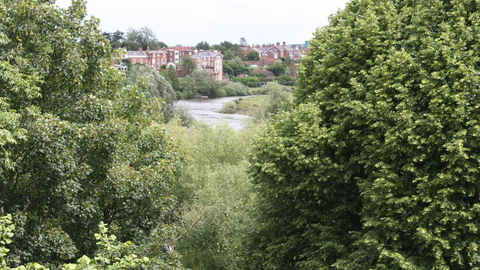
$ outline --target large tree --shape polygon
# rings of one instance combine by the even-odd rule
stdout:
[[[246,60],[252,61],[257,60],[259,60],[259,53],[255,50],[250,50],[250,52],[249,50],[245,56]]]
[[[150,28],[146,27],[141,27],[143,28],[137,29],[131,28],[127,31],[125,39],[122,44],[122,47],[126,47],[129,50],[137,50],[141,47],[144,51],[148,48],[156,50],[169,47],[163,42],[158,40],[154,32]]]
[[[8,259],[11,266],[28,261],[37,261],[53,267],[62,262],[69,261],[82,254],[93,255],[96,251],[94,235],[101,221],[109,224],[112,231],[122,240],[134,240],[143,244],[158,225],[162,224],[164,215],[170,204],[166,189],[174,182],[179,160],[169,139],[160,129],[152,127],[152,122],[158,120],[158,103],[151,103],[143,97],[141,85],[128,86],[123,73],[110,65],[114,60],[108,40],[100,32],[97,19],[86,19],[85,1],[72,1],[72,6],[62,10],[48,1],[32,0],[19,1],[0,0],[0,124],[0,215],[11,213],[17,226]]]
[[[204,95],[212,97],[216,97],[216,92],[221,88],[220,82],[215,79],[211,71],[203,69],[199,69],[194,72],[192,77],[194,81],[194,84],[195,92]]]
[[[318,29],[310,45],[311,52],[302,62],[295,97],[295,105],[272,121],[255,143],[250,160],[252,164],[251,172],[259,197],[257,222],[252,231],[249,265],[253,268],[290,269],[479,269],[480,217],[480,123],[479,60],[480,6],[479,1],[352,0],[344,10],[331,17],[329,26]]]
[[[196,63],[194,59],[190,56],[187,54],[185,54],[182,59],[182,69],[185,73],[187,75],[191,75],[195,69],[196,67]]]
[[[129,71],[128,76],[129,80],[132,85],[142,82],[146,84],[144,91],[145,97],[149,99],[160,99],[164,103],[162,106],[161,111],[164,117],[165,121],[169,121],[173,117],[174,103],[177,99],[175,91],[172,86],[170,82],[165,79],[155,68],[149,66],[143,65],[136,65]]]
[[[209,43],[205,41],[203,41],[199,42],[196,46],[196,49],[201,50],[209,50],[210,48],[210,47]]]

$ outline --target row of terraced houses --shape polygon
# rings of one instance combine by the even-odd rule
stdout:
[[[198,50],[188,47],[182,47],[179,46],[175,47],[165,48],[158,50],[151,50],[148,48],[145,50],[140,49],[137,51],[126,51],[125,58],[129,60],[131,64],[146,64],[160,70],[163,66],[168,68],[172,64],[180,75],[183,75],[180,64],[184,55],[190,55],[195,61],[198,69],[205,69],[210,70],[215,78],[220,81],[228,80],[228,76],[223,73],[223,55],[218,51],[208,51]],[[294,60],[298,60],[302,57],[306,50],[297,46],[293,48],[285,43],[281,44],[278,41],[276,44],[259,46],[247,46],[240,48],[245,55],[249,50],[254,50],[258,52],[260,57],[260,63],[265,64],[271,64],[276,60],[283,59],[287,56]]]

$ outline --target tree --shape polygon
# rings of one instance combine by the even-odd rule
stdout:
[[[276,76],[280,76],[284,75],[289,76],[290,74],[290,68],[283,63],[284,62],[280,60],[276,60],[273,65],[268,66],[266,69],[274,73]]]
[[[203,41],[199,42],[196,46],[196,49],[201,50],[209,50],[210,48],[210,47],[209,43],[205,41]]]
[[[167,72],[169,79],[170,77],[171,84],[174,90],[177,91],[179,90],[179,80],[178,75],[174,66],[173,65],[169,65]]]
[[[225,124],[221,124],[213,126],[202,123],[197,123],[191,128],[180,127],[172,121],[167,126],[167,131],[179,140],[180,153],[186,156],[187,160],[180,180],[181,186],[177,187],[175,194],[181,203],[178,220],[180,232],[183,236],[176,244],[176,251],[182,254],[182,261],[185,267],[193,269],[242,269],[235,266],[237,248],[240,244],[243,228],[247,226],[249,219],[248,215],[252,200],[251,186],[246,171],[247,166],[246,157],[247,150],[256,131],[256,127],[242,129],[237,131]]]
[[[143,27],[138,30],[131,28],[128,29],[125,40],[122,44],[122,47],[126,47],[129,50],[137,50],[141,47],[145,51],[148,47],[151,49],[159,49],[169,47],[165,43],[158,40],[154,32],[150,28],[146,27]]]
[[[246,59],[250,61],[259,60],[259,56],[258,52],[254,50],[249,50],[251,51],[248,51],[245,57],[246,57]]]
[[[145,83],[147,87],[144,88],[144,93],[146,98],[151,99],[155,98],[159,99],[166,104],[164,104],[161,110],[163,114],[166,121],[168,121],[173,117],[174,103],[177,98],[174,90],[170,82],[169,82],[152,67],[143,65],[135,65],[129,72],[128,77],[131,84],[134,85],[141,82]]]
[[[239,45],[243,47],[248,46],[248,44],[245,38],[243,36],[241,39],[240,37],[239,44]]]
[[[215,97],[218,90],[221,86],[219,82],[214,78],[212,72],[204,69],[199,69],[201,70],[196,70],[193,74],[192,78],[193,78],[196,92],[211,97]]]
[[[187,75],[185,76],[179,80],[180,90],[186,98],[192,98],[196,96],[197,94],[195,87],[195,83],[193,78],[190,76]]]
[[[243,55],[240,48],[240,45],[231,43],[232,42],[224,41],[217,45],[214,45],[210,48],[212,49],[221,51],[224,57],[224,60],[232,60],[236,57],[239,57]]]
[[[185,54],[182,59],[183,65],[182,64],[182,69],[185,73],[185,74],[190,76],[192,74],[196,67],[196,63],[194,59],[190,56],[186,54]]]
[[[145,99],[143,95],[145,85],[128,86],[124,73],[111,66],[114,57],[108,41],[99,30],[97,18],[86,19],[85,1],[73,1],[69,9],[62,9],[46,1],[27,0],[23,1],[0,0],[0,118],[0,215],[11,214],[17,225],[6,263],[11,266],[35,261],[54,268],[65,262],[77,260],[79,253],[92,257],[97,251],[94,236],[101,221],[109,224],[112,231],[122,242],[134,239],[139,243],[149,242],[152,232],[163,223],[166,211],[172,205],[166,187],[173,185],[179,167],[180,157],[176,155],[173,141],[158,128],[153,128],[152,123],[161,121],[157,102]]]
[[[125,41],[125,37],[123,32],[118,30],[117,31],[110,33],[108,32],[104,32],[104,36],[110,41],[110,46],[111,44],[112,49],[116,49],[121,47],[123,42]]]
[[[248,69],[249,68],[246,68],[243,62],[240,57],[236,57],[232,60],[231,60],[224,62],[224,71],[228,74],[235,76],[245,73]]]
[[[480,106],[478,88],[480,82],[478,61],[480,52],[475,34],[480,28],[480,10],[477,1],[429,1],[424,6],[415,1],[390,1],[354,0],[342,11],[331,17],[329,26],[319,29],[309,45],[311,51],[301,63],[294,106],[274,118],[255,142],[250,159],[252,176],[259,199],[257,206],[259,210],[246,253],[250,268],[277,269],[479,269],[478,253],[480,214],[478,208],[480,195],[479,132]]]

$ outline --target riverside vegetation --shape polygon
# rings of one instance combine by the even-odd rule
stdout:
[[[209,126],[199,122],[189,122],[171,106],[176,91],[165,77],[146,69],[135,70],[127,77],[110,65],[116,54],[98,28],[98,19],[86,19],[85,2],[75,0],[69,9],[59,9],[47,0],[0,1],[0,269],[264,269],[480,269],[480,140],[479,64],[480,6],[479,1],[354,0],[331,18],[328,26],[317,30],[310,44],[311,53],[302,60],[297,87],[292,93],[272,82],[263,108],[244,129],[236,131],[226,125]],[[218,90],[205,81],[204,93],[215,94]],[[225,90],[240,87],[231,83]]]

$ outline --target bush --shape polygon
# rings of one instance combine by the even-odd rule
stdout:
[[[276,80],[279,84],[284,85],[293,86],[295,84],[296,80],[295,78],[292,78],[288,76],[284,75],[283,75],[275,78],[275,82]]]
[[[178,100],[183,99],[185,98],[182,92],[178,91],[175,91],[176,95],[176,99]]]
[[[244,96],[249,94],[249,88],[244,85],[241,83],[237,82],[233,82],[229,81],[223,87],[227,94],[227,96],[238,96],[236,95]]]
[[[195,120],[194,117],[190,114],[189,109],[187,106],[182,106],[176,106],[173,113],[174,115],[173,119],[174,118],[178,118],[183,126],[190,127],[194,124]]]
[[[234,101],[229,101],[224,103],[221,109],[218,111],[221,113],[235,113],[237,110],[237,103]]]
[[[219,89],[215,89],[215,97],[223,97],[227,96],[226,91],[224,89],[220,88]]]
[[[231,81],[236,82],[242,83],[243,84],[248,87],[253,87],[258,86],[258,84],[260,81],[261,80],[257,77],[230,77]]]

